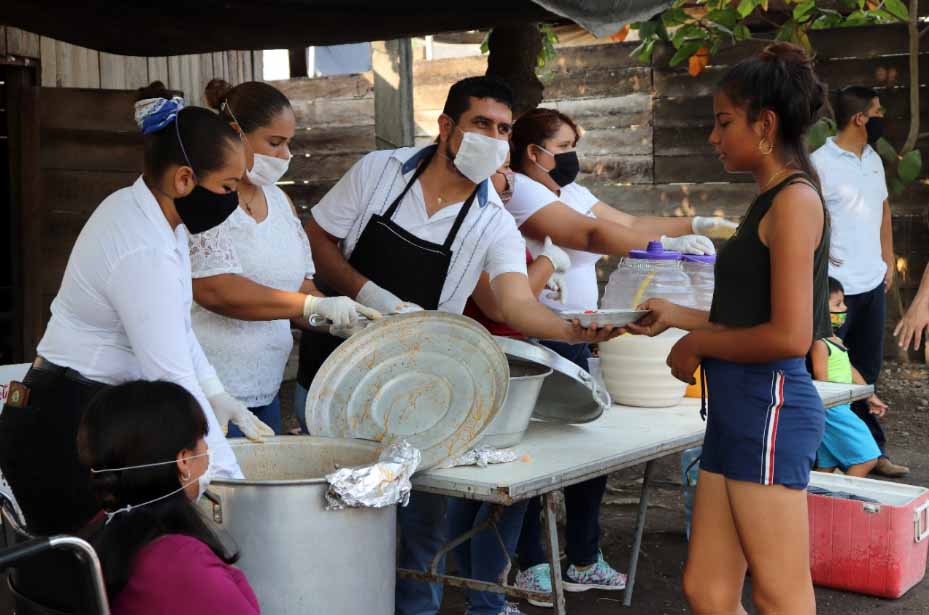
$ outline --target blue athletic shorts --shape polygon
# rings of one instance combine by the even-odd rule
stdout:
[[[796,489],[806,488],[824,430],[825,409],[801,357],[763,364],[743,364],[704,358],[703,365],[706,380],[708,409],[707,426],[700,469],[723,475],[729,479],[753,482],[765,485],[777,484]]]
[[[825,428],[822,443],[818,450],[816,466],[825,469],[839,468],[845,472],[849,467],[879,458],[881,453],[867,425],[852,411],[850,406],[847,404],[831,408],[826,411]]]

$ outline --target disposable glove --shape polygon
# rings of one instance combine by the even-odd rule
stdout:
[[[360,290],[356,298],[357,301],[376,310],[382,314],[399,314],[418,311],[422,311],[423,308],[414,303],[404,301],[395,295],[371,281],[368,281]]]
[[[339,327],[351,325],[357,321],[359,314],[371,320],[381,319],[381,313],[376,310],[356,302],[347,297],[330,297],[324,298],[308,295],[305,301],[303,311],[304,318],[308,319],[314,314],[324,318]]]
[[[716,252],[715,247],[710,239],[702,235],[686,235],[678,237],[672,237],[662,236],[660,240],[664,249],[671,251],[680,252],[684,254],[705,255],[714,255]]]
[[[739,225],[720,217],[702,217],[698,216],[693,218],[692,225],[693,232],[699,235],[703,235],[715,239],[729,239],[736,231]]]

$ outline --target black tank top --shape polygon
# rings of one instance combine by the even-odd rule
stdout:
[[[770,253],[759,237],[759,226],[778,193],[787,186],[797,183],[804,183],[816,187],[806,174],[798,173],[787,178],[776,186],[756,197],[734,236],[727,241],[719,251],[715,267],[715,289],[709,317],[710,322],[732,327],[751,327],[769,322],[771,318],[771,273]],[[811,341],[832,336],[828,302],[828,269],[830,226],[828,212],[823,204],[824,218],[823,234],[819,245],[814,252],[813,272],[811,282],[813,286],[813,335]]]

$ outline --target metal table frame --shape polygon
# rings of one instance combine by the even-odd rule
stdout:
[[[501,593],[517,599],[553,600],[556,615],[566,615],[555,507],[555,492],[567,486],[644,463],[645,467],[627,572],[627,583],[623,595],[623,606],[631,606],[641,545],[646,523],[650,490],[656,460],[698,445],[703,441],[704,427],[697,417],[691,430],[689,426],[679,427],[676,435],[652,443],[647,449],[617,450],[614,455],[564,472],[532,475],[512,482],[494,482],[487,469],[463,468],[426,471],[414,479],[414,490],[491,503],[496,506],[485,522],[447,543],[436,555],[427,571],[398,569],[398,574],[403,577],[468,589]],[[546,530],[545,539],[552,578],[552,594],[524,591],[506,583],[512,565],[496,525],[503,508],[518,501],[539,496],[543,497],[543,516]],[[439,565],[444,557],[457,547],[487,528],[493,528],[508,562],[497,583],[493,583],[440,573]],[[698,400],[686,400],[679,406],[670,410],[637,409],[615,406],[607,412],[615,413],[589,425],[596,425],[601,421],[619,422],[624,411],[629,415],[646,413],[654,428],[688,413],[696,417],[699,404]],[[816,387],[827,408],[866,398],[874,392],[871,385],[846,385],[816,382]],[[534,421],[522,445],[536,445],[539,452],[546,451],[545,438],[558,441],[557,425]]]

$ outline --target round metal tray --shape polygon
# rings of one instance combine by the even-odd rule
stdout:
[[[440,312],[423,311],[376,321],[344,342],[324,363],[310,387],[305,411],[309,433],[321,436],[362,438],[387,444],[403,438],[422,452],[421,470],[468,451],[499,412],[507,393],[509,371],[506,357],[488,333],[473,321],[463,316]]]

